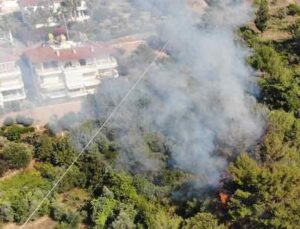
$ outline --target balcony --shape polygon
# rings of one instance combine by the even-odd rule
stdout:
[[[101,82],[100,80],[93,77],[93,78],[84,77],[83,82],[84,82],[84,86],[86,87],[90,87],[99,85]]]
[[[72,98],[80,97],[88,95],[88,91],[85,90],[85,89],[81,89],[79,90],[69,91],[68,94],[69,97]]]
[[[47,82],[42,82],[40,83],[40,87],[41,89],[52,90],[59,89],[63,89],[65,86],[63,81],[52,81],[54,82],[49,81]]]
[[[97,61],[97,68],[98,70],[113,69],[118,67],[117,61],[114,59],[110,60],[112,61]]]
[[[13,69],[9,69],[8,71],[0,71],[0,79],[4,78],[8,78],[17,76],[21,76],[21,72],[19,68],[11,68]]]
[[[3,95],[3,102],[10,102],[15,101],[22,100],[26,98],[25,92],[20,93],[19,91],[18,93],[7,95]]]
[[[45,93],[43,93],[43,96],[50,99],[55,99],[62,98],[67,96],[67,92],[66,94],[65,90],[57,90],[53,91],[48,91]]]
[[[82,74],[91,73],[95,73],[96,75],[97,69],[97,68],[95,64],[92,64],[88,65],[77,65],[73,67],[64,68],[63,72],[66,74],[80,73]]]
[[[61,68],[56,67],[58,68],[54,68],[40,69],[35,69],[37,75],[40,76],[58,75],[62,73],[62,72]]]
[[[118,78],[119,76],[119,74],[117,70],[115,69],[111,69],[113,70],[99,71],[99,74],[98,74],[100,78]]]
[[[21,79],[17,79],[12,81],[4,81],[0,82],[0,91],[6,91],[22,89],[24,86],[23,81]]]
[[[82,74],[80,71],[65,71],[65,79],[66,85],[69,90],[79,89],[84,87],[83,75]]]
[[[84,86],[87,87],[94,87],[100,84],[102,82],[100,80],[96,79],[92,80],[90,80],[84,81]]]

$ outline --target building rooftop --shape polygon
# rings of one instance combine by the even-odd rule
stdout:
[[[33,63],[39,63],[53,61],[61,61],[74,60],[87,59],[91,58],[96,57],[106,56],[110,54],[112,50],[110,47],[105,46],[101,44],[92,44],[76,45],[67,43],[67,44],[59,46],[51,45],[48,44],[25,51],[24,56],[28,59]]]

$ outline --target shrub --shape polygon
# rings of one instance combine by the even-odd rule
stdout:
[[[17,141],[21,139],[21,135],[26,133],[33,132],[34,132],[34,128],[32,127],[26,127],[15,124],[14,125],[8,126],[4,128],[3,132],[3,136],[5,136],[8,140],[13,141]]]
[[[70,212],[64,205],[56,203],[54,203],[51,208],[50,213],[51,218],[61,223],[60,225],[64,225],[63,229],[64,228],[77,228],[77,226],[81,221],[81,219],[79,213],[74,212]]]
[[[276,16],[280,19],[282,19],[286,17],[288,13],[288,10],[286,8],[282,8],[280,9],[279,9]]]
[[[300,6],[299,6],[296,4],[289,4],[289,6],[287,8],[287,14],[292,16],[296,15],[300,15]]]
[[[9,117],[5,118],[5,120],[3,121],[3,125],[6,126],[10,126],[14,124],[15,122],[15,120],[13,118]]]
[[[270,16],[269,15],[269,9],[267,0],[261,0],[259,8],[256,14],[255,24],[258,29],[262,32],[264,32],[267,28],[268,21]]]
[[[9,168],[14,169],[25,168],[30,162],[32,158],[32,154],[31,150],[27,145],[20,143],[10,143],[6,145],[5,145],[1,153],[1,156],[2,160],[6,161]]]
[[[51,187],[51,184],[46,179],[42,179],[38,172],[34,171],[30,171],[26,172],[22,172],[11,178],[0,181],[1,198],[0,205],[0,221],[7,221],[21,223],[25,221],[29,215],[39,202],[46,194]],[[49,196],[49,199],[45,200],[42,205],[36,213],[33,219],[35,219],[43,215],[48,214],[49,210],[49,205],[52,200],[52,196]]]
[[[33,124],[34,120],[32,118],[24,116],[18,115],[16,118],[16,123],[19,124],[20,124],[24,126],[31,126]]]
[[[9,170],[9,167],[6,161],[2,160],[0,160],[0,176],[2,176],[5,172]]]

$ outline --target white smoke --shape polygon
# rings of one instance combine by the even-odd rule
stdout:
[[[214,185],[220,177],[220,173],[226,168],[227,160],[216,153],[217,142],[238,150],[244,150],[253,144],[261,135],[264,124],[259,113],[255,111],[256,101],[249,93],[251,86],[253,72],[246,63],[248,52],[239,42],[235,33],[237,28],[247,22],[251,17],[252,13],[250,5],[245,1],[228,0],[224,1],[207,1],[210,6],[206,10],[201,17],[189,8],[183,0],[151,0],[147,2],[136,0],[135,4],[145,10],[149,10],[152,14],[164,16],[163,24],[157,25],[159,39],[169,42],[169,60],[157,64],[147,76],[145,80],[113,119],[109,127],[116,127],[124,133],[118,136],[123,146],[120,159],[127,165],[134,166],[137,162],[150,170],[158,169],[162,166],[156,155],[151,155],[143,146],[144,142],[142,126],[151,132],[160,132],[166,136],[172,159],[177,167],[205,178],[205,182],[200,181],[201,185]],[[99,96],[101,113],[107,107],[104,102],[105,98],[116,102],[130,85],[130,81],[120,79],[119,83],[105,83],[100,89]],[[136,105],[139,99],[147,100],[147,105],[141,106]],[[105,90],[108,86],[111,90]]]

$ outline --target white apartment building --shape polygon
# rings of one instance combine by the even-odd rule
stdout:
[[[69,41],[65,41],[58,45],[46,45],[29,50],[25,52],[24,57],[27,61],[30,67],[33,80],[38,92],[44,99],[67,98],[73,98],[95,93],[96,88],[100,84],[102,79],[109,78],[115,78],[119,76],[117,69],[117,60],[109,55],[110,50],[99,44],[79,44]]]
[[[58,19],[58,17],[62,17],[60,10],[67,4],[62,0],[19,0],[22,18],[23,22],[28,23],[26,24],[36,27],[34,28],[53,27],[58,26],[61,24]],[[88,8],[86,2],[82,0],[76,7],[77,8],[65,17],[67,18],[60,18],[68,22],[83,22],[89,19],[90,17],[88,13]]]
[[[12,13],[16,12],[20,10],[18,0],[0,0],[0,15],[3,15]]]
[[[4,31],[0,29],[0,44],[1,46],[6,45],[10,45],[14,43],[14,40],[11,32],[9,31]]]
[[[16,63],[18,59],[18,57],[11,54],[13,52],[10,50],[6,50],[1,48],[0,51],[0,107],[5,107],[5,103],[16,101],[24,100],[26,97],[23,80],[19,66]]]

